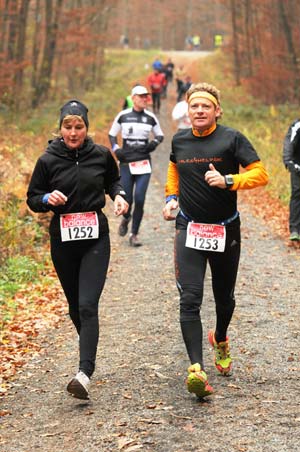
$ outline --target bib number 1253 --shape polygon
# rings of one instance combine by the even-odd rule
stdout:
[[[198,250],[207,251],[220,252],[224,252],[225,247],[226,235],[226,231],[225,226],[221,225],[210,224],[196,223],[190,222],[187,229],[186,244],[185,242],[186,247],[193,248]]]

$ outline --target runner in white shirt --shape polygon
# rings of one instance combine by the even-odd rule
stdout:
[[[142,245],[138,238],[138,234],[144,211],[145,198],[151,175],[151,157],[150,155],[163,140],[164,136],[157,118],[154,114],[146,109],[149,98],[149,91],[144,87],[139,85],[134,87],[132,90],[133,107],[122,111],[115,118],[109,132],[109,137],[113,151],[120,162],[120,166],[121,182],[125,190],[129,204],[129,209],[127,213],[123,215],[123,219],[119,227],[119,236],[125,236],[128,231],[128,226],[131,219],[131,211],[134,203],[132,218],[131,232],[129,238],[129,244],[132,246],[138,246]],[[118,144],[117,137],[120,132],[122,139],[122,149]],[[151,134],[153,135],[153,140],[149,141]]]

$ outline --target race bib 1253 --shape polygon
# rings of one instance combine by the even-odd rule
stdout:
[[[190,222],[187,229],[186,244],[185,242],[186,247],[192,248],[204,251],[223,252],[225,248],[226,234],[226,230],[225,226],[221,225],[212,224],[196,223]]]

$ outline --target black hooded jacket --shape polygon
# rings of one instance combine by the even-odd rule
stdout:
[[[284,139],[283,148],[283,161],[285,166],[288,167],[290,161],[295,163],[300,164],[300,121],[298,118],[290,125]]]
[[[108,221],[101,210],[105,205],[105,196],[106,192],[113,200],[118,193],[125,198],[125,192],[120,182],[119,171],[116,163],[108,148],[95,144],[91,138],[87,138],[81,148],[74,150],[68,149],[61,137],[50,142],[43,155],[38,159],[32,175],[27,194],[27,203],[33,212],[46,212],[50,210],[54,213],[50,226],[50,235],[60,237],[59,214],[95,211],[99,214],[99,232],[108,232]],[[58,190],[68,197],[66,205],[52,206],[43,202],[44,195],[54,190]]]

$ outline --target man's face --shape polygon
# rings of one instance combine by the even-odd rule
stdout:
[[[215,106],[213,102],[205,98],[201,98],[200,96],[191,100],[189,104],[188,111],[191,122],[193,128],[201,132],[213,126],[216,122],[216,118],[220,116],[220,106]]]
[[[141,111],[146,108],[148,101],[148,94],[144,94],[140,95],[134,95],[132,99],[133,99],[134,109],[138,111]]]

